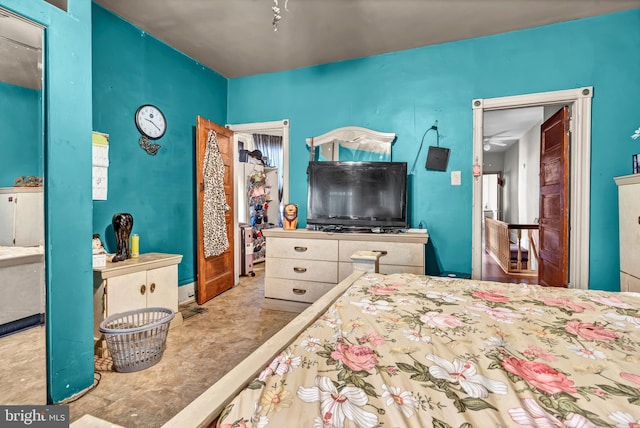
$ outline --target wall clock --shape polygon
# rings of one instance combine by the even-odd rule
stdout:
[[[161,146],[150,141],[161,138],[165,134],[167,125],[165,116],[159,108],[150,104],[146,104],[140,106],[136,111],[134,118],[137,129],[142,134],[139,140],[139,144],[149,155],[155,155],[160,147]]]
[[[135,123],[140,133],[150,139],[159,139],[166,133],[166,120],[164,115],[158,107],[150,104],[139,106],[135,114]]]

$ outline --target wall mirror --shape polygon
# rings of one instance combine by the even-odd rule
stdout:
[[[44,232],[44,142],[43,27],[9,11],[0,8],[0,110],[0,362],[0,403],[6,405],[47,404],[46,380],[45,289]]]
[[[316,137],[307,138],[306,142],[313,154],[312,160],[317,161],[375,161],[390,162],[392,159],[392,144],[396,137],[396,133],[384,133],[361,127],[350,126],[348,127],[338,128]]]

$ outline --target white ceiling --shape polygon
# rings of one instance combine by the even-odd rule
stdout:
[[[483,120],[483,136],[484,150],[492,152],[504,152],[519,141],[533,126],[541,126],[544,112],[542,105],[537,107],[531,107],[491,111],[485,112]]]
[[[285,10],[285,0],[278,0],[282,18],[277,32],[273,30],[273,0],[94,0],[95,2],[208,67],[229,78],[285,70],[504,32],[640,7],[640,0],[288,0],[288,11]]]

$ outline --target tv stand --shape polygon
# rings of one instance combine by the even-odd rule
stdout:
[[[383,253],[379,260],[379,272],[384,273],[409,273],[424,274],[425,258],[425,245],[428,240],[428,233],[372,233],[370,229],[366,232],[324,231],[302,229],[290,230],[276,228],[262,230],[269,243],[267,250],[265,265],[265,298],[263,302],[263,308],[300,312],[353,272],[351,256],[358,251],[378,251]]]

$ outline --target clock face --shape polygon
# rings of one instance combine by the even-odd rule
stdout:
[[[152,105],[141,105],[135,113],[135,122],[139,132],[151,139],[157,139],[163,136],[166,130],[166,121],[162,112],[156,107]]]

